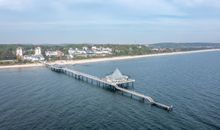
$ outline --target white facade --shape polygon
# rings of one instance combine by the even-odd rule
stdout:
[[[45,51],[45,55],[50,57],[51,56],[57,56],[58,55],[57,51]]]
[[[76,51],[74,49],[70,48],[68,51],[69,55],[74,55]]]
[[[96,48],[98,47],[92,49],[94,53],[95,54],[99,55],[112,54],[112,49],[107,47],[107,48],[102,47]]]
[[[74,57],[77,56],[89,56],[93,55],[93,56],[97,55],[101,56],[110,55],[112,54],[112,49],[108,47],[104,48],[105,47],[100,47],[92,46],[90,50],[89,48],[85,46],[81,49],[75,48],[76,49],[70,48],[69,47],[68,54]]]
[[[83,49],[85,51],[89,50],[88,49],[88,47],[84,46]]]
[[[35,48],[35,55],[41,55],[41,49],[42,48],[39,47]]]
[[[49,57],[54,56],[64,56],[64,53],[58,50],[56,51],[45,51],[45,55]]]
[[[19,57],[23,56],[22,48],[20,47],[19,46],[16,50],[16,56],[21,56]]]
[[[78,50],[77,53],[78,54],[86,54],[86,51],[82,50]]]
[[[83,55],[88,53],[84,50],[84,49],[86,49],[85,47],[83,50],[79,50],[78,48],[75,48],[75,50],[71,48],[68,50],[69,55]]]
[[[31,55],[24,55],[23,59],[29,61],[35,62],[36,61],[42,61],[46,59],[41,55],[36,56],[34,55],[29,56]]]
[[[107,47],[108,48],[102,48],[102,51],[105,51],[112,52],[112,49]]]
[[[92,46],[91,49],[92,50],[94,51],[98,48],[96,46]]]

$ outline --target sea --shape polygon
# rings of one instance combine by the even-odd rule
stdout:
[[[134,86],[133,90],[152,97],[154,100],[167,105],[173,105],[173,110],[169,112],[141,101],[137,99],[133,99],[116,91],[113,91],[83,82],[61,73],[54,72],[45,67],[20,68],[6,69],[0,69],[0,130],[149,130],[220,130],[220,51],[208,52],[178,55],[151,57],[135,59],[115,61],[110,61],[73,65],[68,66],[78,70],[99,77],[103,77],[109,74],[117,68],[124,74],[136,80]]]

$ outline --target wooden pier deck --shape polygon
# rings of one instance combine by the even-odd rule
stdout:
[[[154,101],[150,96],[146,96],[140,93],[130,90],[120,87],[115,83],[109,82],[98,77],[94,76],[81,72],[71,69],[65,67],[61,67],[57,65],[52,65],[46,64],[46,66],[50,68],[52,70],[57,72],[61,72],[66,74],[72,76],[77,79],[86,81],[92,83],[96,82],[96,84],[100,86],[102,84],[104,86],[106,85],[111,87],[112,89],[120,91],[123,93],[126,93],[131,95],[131,97],[134,96],[141,98],[143,101],[147,101],[152,105],[154,105],[169,111],[174,107],[170,106]]]

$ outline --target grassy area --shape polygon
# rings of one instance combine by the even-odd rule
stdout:
[[[73,58],[76,59],[86,59],[91,58],[110,57],[117,56],[140,55],[158,53],[171,52],[180,51],[184,51],[214,48],[220,48],[220,44],[216,44],[210,43],[211,44],[205,43],[196,44],[194,43],[180,43],[182,44],[174,43],[159,43],[157,44],[144,45],[132,44],[133,45],[127,44],[61,44],[57,45],[49,44],[42,45],[26,44],[0,44],[0,65],[11,64],[19,64],[30,63],[32,62],[22,61],[17,61],[16,58],[16,48],[18,47],[22,47],[24,56],[25,55],[29,55],[34,54],[34,49],[39,46],[41,49],[43,55],[46,59],[47,60],[53,61],[58,60],[66,60],[68,59],[66,55],[68,55],[68,49],[71,48],[75,49],[76,48],[81,49],[85,46],[89,48],[93,46],[100,47],[108,47],[112,49],[112,55],[100,56],[90,56],[84,57],[86,56],[78,56]],[[50,58],[45,56],[45,51],[55,51],[58,50],[64,53],[65,55],[66,56],[58,57],[50,57]],[[152,49],[154,48],[158,48],[161,50],[156,51]],[[11,61],[6,61],[8,60],[13,60]]]

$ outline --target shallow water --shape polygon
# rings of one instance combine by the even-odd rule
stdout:
[[[75,129],[168,129],[172,129],[176,130],[181,129],[220,129],[220,52],[208,52],[204,53],[142,58],[120,61],[110,61],[72,66],[76,69],[100,77],[102,77],[111,72],[118,67],[123,73],[128,75],[136,80],[134,90],[150,96],[162,103],[174,106],[174,110],[170,112],[143,103],[109,90],[100,88],[74,79],[63,74],[56,73],[42,67],[30,68],[4,69],[0,70],[0,129],[4,130],[11,129]]]

